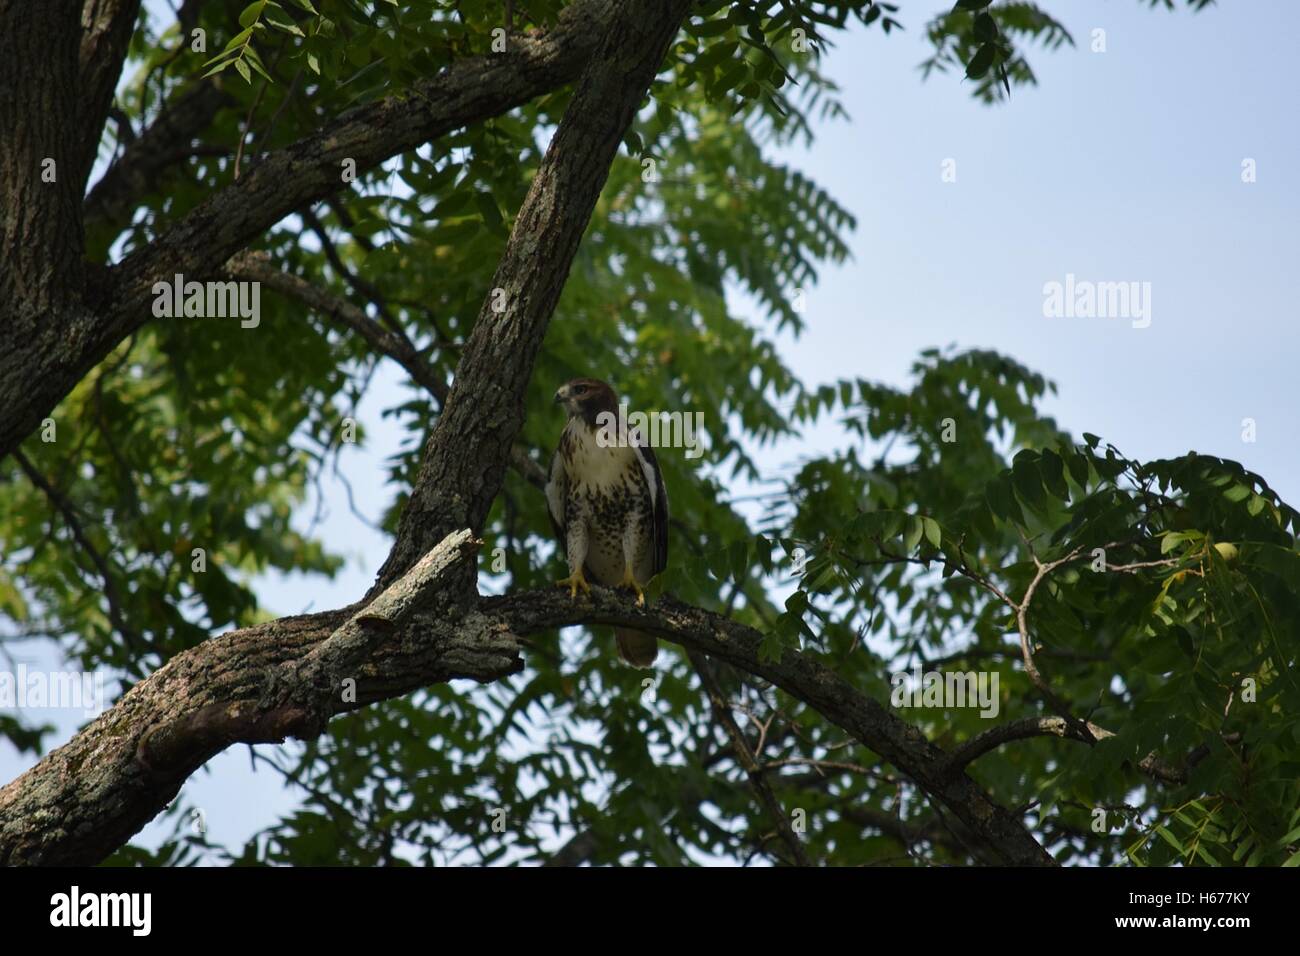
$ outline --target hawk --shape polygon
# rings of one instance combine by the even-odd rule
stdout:
[[[636,593],[638,606],[645,605],[644,586],[667,566],[667,493],[654,451],[637,429],[628,429],[615,392],[606,382],[580,377],[562,385],[555,394],[555,402],[564,406],[569,416],[550,467],[546,491],[548,509],[557,536],[566,553],[569,575],[556,584],[569,587],[572,599],[579,589],[589,593],[589,581],[608,587],[628,587]],[[657,638],[639,631],[616,627],[615,636],[621,658],[634,667],[650,667],[657,656]],[[599,417],[606,412],[613,416],[612,423]]]

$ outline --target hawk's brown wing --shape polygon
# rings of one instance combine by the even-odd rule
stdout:
[[[635,449],[652,498],[653,508],[652,532],[653,536],[654,574],[659,574],[666,568],[668,548],[668,503],[665,483],[653,448],[643,439],[638,431],[633,428],[630,443]]]
[[[562,555],[566,548],[567,534],[564,519],[567,494],[567,477],[563,462],[564,448],[562,440],[552,459],[545,489],[548,511]]]

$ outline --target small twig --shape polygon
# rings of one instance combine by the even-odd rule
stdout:
[[[14,449],[11,453],[32,484],[40,490],[62,515],[75,540],[91,559],[103,583],[103,589],[108,605],[109,617],[114,626],[137,655],[144,654],[146,647],[142,637],[127,625],[121,606],[120,595],[105,558],[87,537],[72,503],[52,486],[20,449]]]
[[[731,740],[738,762],[749,778],[750,784],[776,826],[777,834],[788,849],[798,866],[814,866],[801,840],[795,833],[753,753],[749,748],[717,681],[708,658],[700,652],[687,648],[687,655],[700,677],[702,685],[710,701],[715,719],[723,728]]]
[[[263,80],[255,97],[244,119],[233,163],[233,178],[236,182],[239,178],[242,159],[253,116],[257,109],[269,85],[269,81]]]

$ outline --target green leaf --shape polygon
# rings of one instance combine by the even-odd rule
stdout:
[[[1252,494],[1252,489],[1246,484],[1236,483],[1223,492],[1223,496],[1233,503],[1240,502]]]
[[[904,536],[904,553],[910,555],[916,548],[920,541],[924,531],[923,522],[918,516],[910,516],[907,520]]]
[[[804,590],[800,589],[792,593],[785,602],[785,608],[791,615],[800,616],[807,610],[809,603],[809,596]]]
[[[283,20],[268,16],[266,20],[270,25],[283,32],[301,37],[305,37],[305,33],[295,24],[291,21],[287,20]]]
[[[1023,525],[1024,517],[1019,505],[1014,498],[1010,477],[1002,475],[988,484],[986,488],[986,497],[990,508],[994,515],[1004,521]]]
[[[262,64],[261,58],[251,46],[247,50],[247,55],[245,58],[254,71],[270,82],[274,82]]]
[[[739,540],[732,543],[729,549],[729,563],[731,576],[737,583],[743,583],[748,579],[750,566],[749,555],[749,542],[745,540]]]
[[[780,660],[784,649],[784,643],[781,635],[776,629],[767,633],[759,645],[758,656],[763,662],[772,663]],[[782,618],[778,618],[779,625]]]
[[[966,75],[968,79],[978,79],[984,76],[992,65],[998,52],[997,45],[990,43],[984,43],[977,51],[967,66]]]
[[[720,548],[713,551],[707,556],[708,570],[717,581],[726,581],[730,576],[729,553],[726,548]]]
[[[727,92],[739,86],[749,76],[749,66],[743,59],[738,61],[723,73],[718,82],[717,86],[718,92]]]
[[[689,32],[697,37],[706,38],[720,36],[733,29],[733,24],[723,19],[702,22],[689,27]]]
[[[1063,502],[1069,501],[1069,492],[1064,473],[1065,469],[1064,463],[1059,455],[1051,449],[1044,449],[1041,454],[1039,462],[1039,468],[1047,489],[1054,497]]]
[[[1090,471],[1087,458],[1083,453],[1076,452],[1069,455],[1066,459],[1071,476],[1079,487],[1086,491],[1090,475]]]
[[[480,192],[475,194],[475,202],[484,223],[490,230],[504,236],[506,232],[504,225],[503,218],[494,198],[490,193]]]
[[[829,559],[821,559],[805,576],[802,588],[810,593],[821,593],[824,587],[834,578],[836,570],[834,562]]]
[[[1300,827],[1296,827],[1280,838],[1276,843],[1277,848],[1282,849],[1295,842],[1300,841]]]
[[[438,202],[429,215],[428,219],[442,221],[458,217],[470,211],[474,206],[477,194],[473,190],[461,188],[455,191],[448,197]]]
[[[1186,856],[1186,852],[1181,844],[1177,839],[1169,830],[1162,826],[1157,826],[1154,831],[1181,856]]]
[[[1037,509],[1042,507],[1045,503],[1046,497],[1044,493],[1042,476],[1030,457],[1017,456],[1017,460],[1013,467],[1012,477],[1015,488],[1021,499],[1031,507]]]
[[[932,546],[938,549],[941,545],[941,532],[939,524],[933,519],[925,516],[922,520],[924,527],[924,533],[926,538]]]
[[[260,17],[267,4],[268,0],[253,0],[253,2],[247,5],[238,17],[238,21],[241,27],[246,29],[251,28],[252,24],[257,21]]]

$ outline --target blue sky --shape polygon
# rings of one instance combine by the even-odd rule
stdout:
[[[850,35],[829,56],[829,72],[841,85],[853,123],[824,126],[811,150],[790,150],[790,161],[813,176],[859,218],[850,265],[825,271],[809,299],[808,332],[782,352],[805,381],[851,374],[899,382],[919,349],[949,343],[1002,350],[1059,383],[1060,395],[1046,405],[1067,430],[1095,432],[1137,458],[1201,451],[1241,460],[1293,500],[1300,490],[1295,472],[1297,315],[1300,204],[1297,171],[1296,79],[1290,68],[1300,4],[1226,2],[1197,15],[1113,0],[1106,3],[1054,3],[1079,46],[1031,56],[1041,86],[1016,89],[1009,104],[985,109],[964,95],[969,84],[950,74],[919,83],[913,69],[925,53],[921,22],[906,14],[904,37]],[[1044,318],[1042,286],[1069,273],[1086,280],[1151,282],[1151,325],[1138,330],[1125,320]],[[1106,30],[1107,53],[1090,53],[1089,36],[1096,26]],[[1241,182],[1242,159],[1256,160],[1257,182]],[[1257,442],[1243,444],[1241,421],[1256,419]],[[941,182],[941,162],[956,159],[957,182]]]
[[[1040,86],[1015,89],[1009,104],[986,108],[969,97],[969,84],[953,72],[922,82],[916,66],[928,53],[923,24],[942,4],[904,2],[898,15],[906,29],[889,37],[859,28],[840,35],[824,66],[839,85],[851,120],[817,124],[814,145],[783,150],[786,160],[817,181],[858,218],[850,262],[822,271],[820,284],[808,292],[807,332],[779,339],[788,364],[809,385],[854,375],[902,385],[920,349],[945,345],[999,349],[1058,383],[1060,394],[1045,405],[1066,430],[1095,432],[1132,457],[1150,458],[1196,451],[1237,459],[1264,476],[1287,500],[1300,501],[1297,461],[1297,291],[1300,209],[1294,44],[1300,33],[1300,5],[1282,0],[1227,0],[1200,14],[1151,10],[1137,0],[1085,2],[1046,2],[1075,35],[1077,47],[1030,53]],[[204,809],[211,839],[236,845],[298,803],[269,771],[254,772],[242,746],[219,757],[187,782],[181,798]],[[370,585],[389,543],[350,514],[341,484],[329,482],[323,538],[351,560],[335,582],[267,575],[257,588],[266,607],[286,614],[351,602]],[[1069,274],[1081,280],[1150,282],[1151,324],[1139,330],[1126,319],[1044,317],[1043,286]],[[388,501],[374,480],[402,436],[379,412],[405,395],[389,365],[361,408],[370,444],[350,450],[341,466],[361,494],[359,508],[375,519]],[[843,436],[830,424],[756,455],[773,472],[799,456],[842,446]],[[0,744],[0,783],[32,763]],[[54,713],[62,744],[80,716]],[[171,829],[155,823],[136,840],[153,844]],[[1089,51],[1093,28],[1106,30],[1106,53]],[[1241,182],[1242,160],[1255,160],[1257,182]],[[1256,421],[1257,441],[1242,442],[1242,419]],[[29,645],[19,659],[48,662],[48,653]],[[942,163],[956,160],[956,183],[941,180]]]

